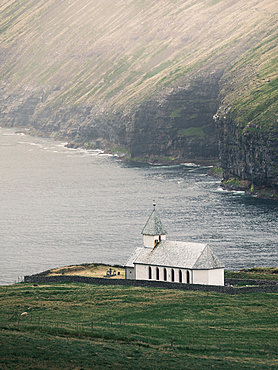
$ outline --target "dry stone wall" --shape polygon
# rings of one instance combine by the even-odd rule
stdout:
[[[171,289],[175,289],[197,291],[214,292],[230,294],[253,293],[263,292],[268,293],[278,292],[278,282],[257,280],[226,279],[225,283],[230,285],[221,286],[190,284],[176,283],[157,281],[134,280],[99,278],[94,278],[90,277],[62,275],[56,276],[45,276],[34,275],[30,276],[24,276],[24,283],[59,283],[63,282],[84,283],[89,284],[112,285],[132,286],[141,287],[149,287]],[[252,284],[258,284],[254,286],[243,286],[239,288],[232,286],[232,285],[240,282],[247,285]]]

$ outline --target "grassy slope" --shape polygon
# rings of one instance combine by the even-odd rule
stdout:
[[[278,280],[278,268],[256,267],[248,269],[242,269],[238,271],[234,272],[235,271],[225,271],[225,277],[227,278],[248,279]]]
[[[207,0],[202,2],[194,0],[124,1],[104,0],[100,1],[74,0],[70,2],[57,0],[21,0],[4,0],[0,6],[0,38],[3,57],[0,68],[0,74],[4,90],[7,94],[16,91],[35,91],[39,87],[50,93],[47,100],[43,102],[38,110],[47,106],[68,107],[74,105],[94,105],[94,110],[100,114],[104,109],[127,110],[134,105],[162,91],[167,93],[170,86],[185,86],[187,77],[201,75],[204,70],[212,70],[229,66],[249,48],[265,38],[268,33],[273,34],[276,21],[276,0],[268,0],[257,2],[242,0],[233,1],[225,0]],[[260,60],[262,49],[257,49],[251,62]],[[268,49],[265,54],[266,60],[272,52]]]
[[[83,264],[81,265],[75,265],[71,266],[52,269],[49,272],[46,276],[65,275],[72,275],[92,277],[101,277],[99,278],[107,277],[107,271],[111,268],[113,274],[113,271],[117,271],[115,276],[109,276],[109,280],[111,278],[124,279],[125,274],[125,270],[124,268],[109,266],[110,265],[94,264]],[[120,275],[117,274],[120,273]]]
[[[247,53],[236,63],[232,67],[227,74],[227,79],[223,86],[222,95],[226,97],[223,101],[223,105],[227,107],[231,105],[231,115],[233,119],[239,123],[241,129],[252,131],[259,129],[272,131],[277,129],[278,97],[278,75],[277,64],[278,46],[277,44],[278,32],[277,28],[270,31],[268,36],[260,43],[253,48]]]
[[[158,289],[91,285],[66,283],[62,284],[47,284],[36,286],[29,284],[21,284],[0,287],[1,306],[0,315],[1,328],[0,365],[5,369],[53,369],[130,368],[197,368],[204,369],[208,367],[231,369],[242,368],[274,369],[278,367],[277,350],[277,302],[278,294],[253,294],[230,296],[222,294]],[[22,317],[18,325],[17,318],[12,316],[16,311],[20,314],[26,311],[28,317]],[[91,334],[91,320],[95,329]],[[173,338],[173,348],[171,348],[171,338]]]

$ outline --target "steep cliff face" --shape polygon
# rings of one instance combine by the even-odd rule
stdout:
[[[278,189],[278,91],[277,58],[278,49],[277,40],[278,35],[277,28],[270,30],[270,35],[255,47],[250,49],[222,78],[221,83],[222,105],[214,117],[216,123],[219,140],[221,164],[225,181],[234,178],[246,181],[258,187],[270,187]]]
[[[246,188],[251,188],[252,184],[258,187],[272,187],[278,190],[278,168],[277,164],[278,154],[278,130],[264,131],[260,130],[259,126],[250,124],[246,129],[231,119],[229,112],[228,112],[220,119],[216,117],[219,139],[219,152],[224,181],[234,178],[248,181],[244,186]]]
[[[216,130],[212,117],[218,106],[219,86],[219,80],[223,71],[218,71],[211,75],[196,79],[186,87],[174,89],[160,100],[150,101],[142,105],[135,113],[132,118],[132,129],[127,138],[131,154],[134,157],[156,158],[173,157],[179,160],[212,161],[218,159],[218,150]]]

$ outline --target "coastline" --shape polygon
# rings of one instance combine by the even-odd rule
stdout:
[[[186,165],[191,165],[189,164],[200,166],[209,167],[208,175],[221,179],[221,187],[227,191],[244,191],[246,195],[252,196],[261,199],[278,200],[278,192],[276,189],[265,186],[255,186],[251,181],[239,179],[235,177],[224,180],[222,168],[218,165],[218,159],[192,159],[184,160],[172,157],[150,158],[131,158],[129,153],[126,149],[115,146],[111,149],[108,145],[106,149],[104,143],[99,142],[100,146],[96,146],[89,143],[75,143],[70,141],[65,144],[65,147],[72,149],[97,150],[104,154],[114,156],[118,159],[127,163],[142,164],[157,166]],[[61,140],[64,138],[49,136],[37,131],[32,130],[30,127],[14,127],[15,134],[21,134],[37,137],[41,137],[50,138],[56,141]],[[63,139],[67,141],[67,138]]]
[[[278,200],[278,193],[276,189],[265,186],[260,187],[255,185],[250,181],[246,180],[242,180],[235,177],[227,180],[223,180],[223,173],[222,168],[217,166],[212,166],[214,167],[210,168],[208,174],[215,177],[221,179],[221,186],[224,190],[229,191],[243,191],[247,195],[262,199]]]

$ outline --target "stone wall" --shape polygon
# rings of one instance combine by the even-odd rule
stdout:
[[[213,292],[230,294],[253,293],[263,292],[264,293],[271,293],[278,292],[278,282],[253,280],[228,279],[224,282],[230,284],[243,283],[247,285],[256,283],[259,286],[248,286],[237,288],[231,285],[221,286],[190,284],[176,283],[157,281],[150,281],[117,279],[85,277],[81,276],[69,276],[64,275],[54,276],[45,276],[34,275],[30,276],[24,276],[24,283],[59,283],[63,282],[84,283],[90,284],[111,285],[133,286],[140,287],[149,287],[171,289],[175,289],[197,291]]]

